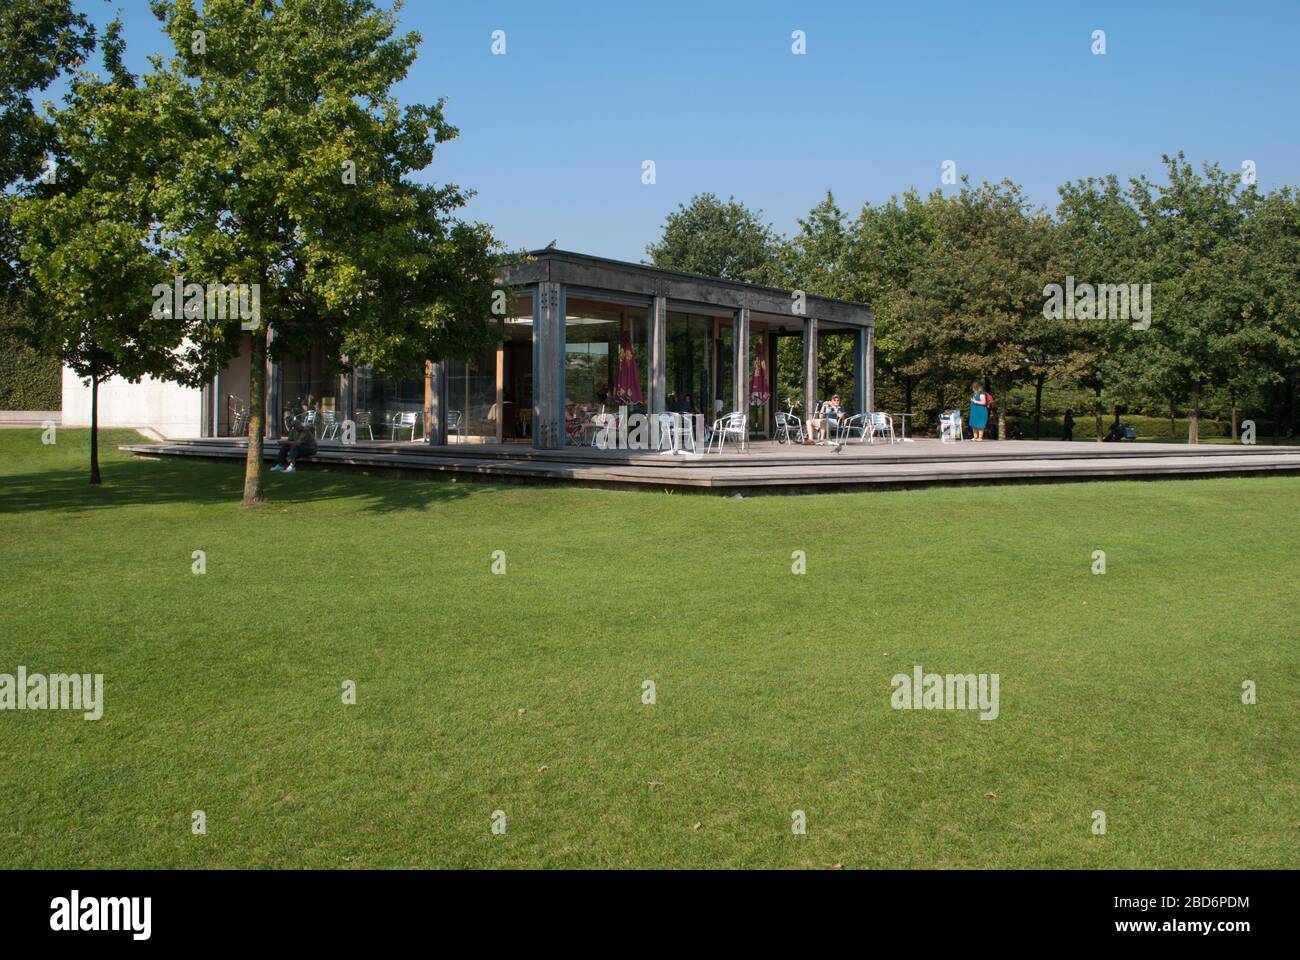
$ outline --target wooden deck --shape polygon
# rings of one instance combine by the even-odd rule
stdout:
[[[917,485],[1279,473],[1300,473],[1300,447],[1159,444],[1032,441],[943,444],[936,440],[924,439],[895,444],[850,442],[837,452],[828,447],[787,446],[755,441],[748,451],[689,456],[583,448],[543,451],[523,445],[467,444],[432,447],[422,443],[360,442],[351,446],[322,442],[312,464],[350,468],[387,468],[511,480],[694,489],[719,492],[791,492]],[[139,454],[243,460],[247,441],[223,438],[122,445],[121,449]],[[277,445],[267,444],[266,457],[273,460]]]

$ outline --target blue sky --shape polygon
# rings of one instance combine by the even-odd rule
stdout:
[[[974,180],[1012,178],[1036,201],[1054,206],[1058,184],[1087,175],[1158,173],[1161,153],[1184,150],[1193,161],[1214,160],[1234,170],[1253,159],[1262,188],[1300,183],[1296,94],[1300,89],[1300,2],[990,3],[949,2],[695,2],[408,0],[400,23],[423,34],[422,55],[397,93],[406,103],[449,97],[447,113],[462,135],[441,150],[425,176],[478,191],[466,215],[490,223],[509,247],[539,247],[556,238],[562,248],[638,261],[675,205],[702,191],[736,196],[787,234],[829,188],[849,213],[913,186],[926,191],[938,186],[945,159]],[[143,0],[79,0],[79,6],[101,25],[122,8],[130,63],[142,70],[146,53],[171,51]],[[1093,30],[1106,31],[1106,55],[1091,53]],[[491,54],[493,30],[506,33],[506,55]],[[791,53],[791,32],[806,33],[806,55]],[[655,161],[657,183],[641,183],[642,161]]]

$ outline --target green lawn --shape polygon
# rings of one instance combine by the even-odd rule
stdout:
[[[11,867],[1055,867],[1295,867],[1300,864],[1297,713],[1300,673],[1295,584],[1300,581],[1300,477],[981,487],[748,499],[420,480],[317,471],[269,478],[266,506],[239,509],[240,464],[125,459],[114,446],[135,436],[108,433],[102,489],[86,485],[86,433],[66,429],[47,447],[37,431],[0,430],[0,671],[103,673],[106,711],[97,723],[68,712],[0,711],[0,866]],[[917,665],[942,673],[998,673],[1001,716],[983,723],[971,712],[891,710],[891,676]],[[808,575],[791,575],[793,550],[807,551]],[[342,705],[342,681],[356,681],[358,705]],[[1242,681],[1257,682],[1258,704],[1241,704]],[[207,835],[191,834],[191,811],[206,812]],[[806,811],[807,835],[791,833],[791,811]],[[491,575],[492,551],[506,551],[507,574]],[[1096,549],[1107,551],[1107,575],[1090,574]],[[191,573],[192,550],[206,551],[207,574]],[[1093,810],[1105,810],[1109,832],[1092,834]],[[657,684],[657,704],[640,702],[645,679]],[[491,833],[493,810],[506,812],[506,833]]]

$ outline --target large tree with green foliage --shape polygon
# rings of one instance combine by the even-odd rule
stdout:
[[[1253,386],[1269,393],[1275,443],[1281,431],[1283,388],[1289,383],[1293,386],[1300,363],[1300,195],[1289,186],[1262,197],[1254,207],[1246,228],[1246,246],[1249,256],[1247,281],[1254,297],[1250,305],[1250,319],[1257,327],[1245,354],[1250,364],[1236,374],[1241,380],[1236,393],[1245,394]]]
[[[26,305],[33,322],[32,338],[40,351],[66,364],[91,386],[90,483],[101,483],[98,459],[98,392],[100,384],[115,375],[134,382],[147,375],[183,379],[176,357],[186,333],[181,315],[152,310],[154,285],[168,272],[164,256],[155,242],[151,191],[158,177],[148,166],[158,130],[135,79],[123,67],[118,23],[110,25],[104,44],[107,79],[83,72],[74,80],[64,108],[52,114],[58,160],[57,175],[50,183],[41,182],[15,204],[14,221],[22,240],[21,255],[30,272],[32,287]]]
[[[1152,284],[1151,327],[1134,332],[1127,343],[1149,384],[1183,393],[1189,404],[1189,444],[1199,441],[1200,400],[1208,384],[1228,382],[1238,371],[1242,354],[1258,348],[1262,330],[1249,306],[1255,297],[1249,282],[1245,237],[1250,200],[1239,195],[1240,178],[1210,163],[1198,174],[1181,154],[1163,157],[1168,182],[1157,184],[1142,176],[1133,181],[1129,193],[1144,225],[1141,248],[1143,267]]]
[[[920,373],[929,372],[922,356],[907,348],[908,344],[900,335],[902,306],[913,293],[913,278],[920,264],[925,261],[937,230],[937,214],[944,208],[942,194],[937,191],[925,198],[913,189],[876,206],[866,203],[850,229],[846,268],[848,298],[870,304],[876,321],[875,351],[877,370],[882,377],[894,376],[899,382],[900,401],[905,412],[912,413],[913,389]]]
[[[911,290],[902,305],[902,340],[915,357],[929,356],[941,366],[933,372],[941,378],[952,372],[980,378],[991,385],[997,403],[999,437],[1005,438],[1007,393],[1013,380],[1026,375],[1043,328],[1043,288],[1050,269],[1051,222],[1045,213],[1030,206],[1018,186],[1006,181],[999,184],[963,185],[957,195],[947,198],[937,212],[935,237],[920,264]]]
[[[493,341],[490,312],[497,269],[496,246],[488,229],[455,218],[467,195],[455,186],[418,184],[408,178],[432,163],[435,147],[458,134],[443,116],[443,101],[399,107],[393,92],[418,54],[419,34],[395,35],[396,15],[366,0],[204,0],[152,0],[152,6],[178,51],[151,82],[170,134],[159,147],[178,161],[179,173],[158,195],[159,215],[186,279],[203,283],[247,283],[260,285],[261,325],[251,334],[250,423],[243,502],[261,502],[266,359],[296,354],[315,344],[354,363],[392,369],[417,360],[467,355]],[[212,325],[203,339],[202,362],[215,369],[237,350],[243,334],[235,324]]]
[[[50,169],[47,164],[54,142],[54,131],[48,119],[38,113],[32,96],[46,89],[61,73],[79,66],[95,45],[95,31],[84,15],[73,11],[71,0],[8,0],[0,6],[0,295],[12,295],[21,284],[21,266],[17,255],[18,241],[10,220],[8,195],[16,187],[29,184]]]
[[[1143,266],[1143,222],[1116,176],[1071,181],[1060,188],[1051,282],[1064,288],[1071,277],[1076,284],[1139,284],[1149,280]],[[1134,399],[1143,373],[1132,366],[1133,351],[1126,348],[1133,333],[1130,319],[1092,309],[1063,316],[1059,323],[1065,338],[1061,374],[1093,393],[1096,440],[1102,440],[1103,395],[1115,401]],[[1148,376],[1147,387],[1155,386]]]
[[[762,222],[762,211],[752,211],[730,196],[725,202],[709,192],[695,196],[688,205],[680,205],[666,217],[660,240],[647,246],[650,261],[654,266],[727,279],[770,284],[778,282],[780,274],[779,259],[781,240],[769,224]]]

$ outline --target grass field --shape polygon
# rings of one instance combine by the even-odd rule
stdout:
[[[102,490],[86,485],[87,434],[66,429],[47,447],[36,431],[0,430],[0,673],[102,672],[106,711],[98,722],[64,711],[0,711],[0,867],[1295,867],[1300,864],[1297,713],[1300,673],[1295,584],[1300,581],[1300,478],[1280,477],[1006,486],[743,499],[390,478],[321,471],[269,476],[266,506],[237,508],[241,465],[124,458],[113,445],[136,436],[108,433]],[[890,709],[891,677],[918,664],[937,673],[998,673],[1001,715]],[[1243,680],[1257,683],[1258,704],[1242,705]],[[1106,551],[1107,574],[1091,574],[1093,550]],[[806,551],[807,575],[791,574],[794,550]],[[192,811],[205,811],[207,834],[191,833]],[[206,551],[206,574],[192,574],[192,551]],[[356,682],[357,705],[342,704],[343,681]],[[791,832],[794,810],[806,811],[806,835]],[[506,574],[490,572],[495,550],[506,551]],[[654,680],[657,703],[642,703],[643,681]],[[1106,812],[1107,833],[1092,833],[1095,810]],[[491,832],[495,810],[506,814],[506,833]]]

